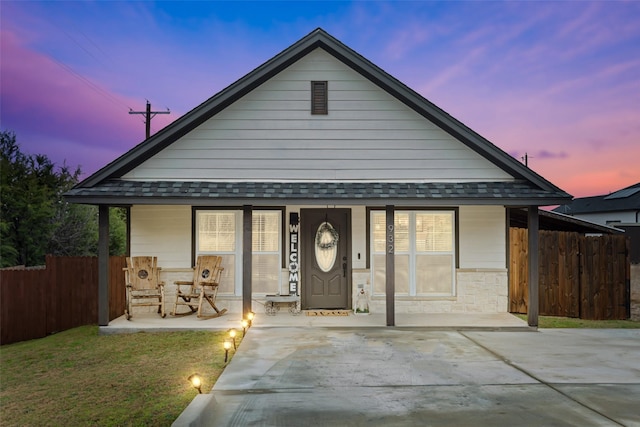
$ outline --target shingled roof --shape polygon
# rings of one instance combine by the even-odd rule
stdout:
[[[105,202],[132,203],[170,200],[185,203],[196,196],[187,197],[175,188],[195,189],[185,194],[197,194],[206,200],[205,194],[217,194],[216,199],[258,199],[265,200],[284,199],[294,195],[301,200],[319,200],[355,198],[378,198],[443,199],[469,199],[490,201],[509,200],[540,205],[564,204],[571,196],[534,172],[450,115],[324,31],[318,28],[288,48],[129,151],[84,180],[65,195],[72,202],[96,204]],[[380,189],[373,184],[333,183],[286,183],[158,182],[150,183],[119,180],[123,176],[274,76],[317,48],[321,48],[478,153],[515,178],[514,183],[423,184],[381,183]],[[282,190],[282,197],[274,197],[278,189]],[[230,186],[234,191],[220,190]]]
[[[607,195],[594,196],[574,199],[571,203],[565,204],[554,209],[555,212],[571,215],[575,215],[591,213],[631,211],[636,211],[640,210],[640,182]]]
[[[357,204],[359,200],[371,204],[414,204],[418,202],[422,205],[432,203],[470,204],[533,205],[549,202],[550,193],[525,182],[413,183],[316,182],[249,182],[137,181],[109,180],[98,186],[89,188],[76,188],[67,193],[68,197],[92,204],[115,204],[125,202],[139,204],[191,204],[200,205],[217,204],[250,204],[254,205],[290,202],[326,204],[341,201]],[[559,200],[563,199],[565,193],[558,193],[554,196]]]

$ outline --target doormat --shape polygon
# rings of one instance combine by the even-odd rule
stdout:
[[[349,310],[316,310],[312,311],[306,311],[306,315],[309,316],[327,316],[325,317],[332,316],[348,316],[350,312]]]

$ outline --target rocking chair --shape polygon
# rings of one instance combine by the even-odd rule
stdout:
[[[177,285],[175,306],[172,315],[178,316],[191,314],[197,312],[197,317],[206,319],[218,317],[225,313],[227,309],[219,310],[215,303],[220,280],[221,274],[224,269],[220,266],[223,258],[219,256],[198,256],[194,272],[193,280],[189,281],[179,281],[173,282]],[[205,300],[215,310],[215,314],[205,314],[203,310],[203,304]],[[178,305],[185,305],[189,307],[190,311],[178,313]]]
[[[126,302],[125,315],[127,320],[131,320],[133,307],[142,306],[158,306],[158,312],[163,319],[166,315],[164,305],[164,282],[159,281],[159,275],[160,267],[157,266],[157,257],[142,256],[126,258],[127,267],[123,269],[125,274],[126,296]]]

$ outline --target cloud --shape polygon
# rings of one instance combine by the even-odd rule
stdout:
[[[17,132],[19,142],[72,165],[81,164],[89,173],[130,149],[144,138],[143,117],[128,115],[129,107],[142,112],[147,98],[155,109],[171,108],[172,115],[157,115],[152,121],[153,133],[270,58],[319,25],[518,159],[529,152],[530,167],[572,194],[589,195],[589,188],[624,186],[634,176],[639,180],[636,163],[639,153],[640,27],[634,18],[640,11],[640,3],[410,2],[295,3],[275,6],[267,2],[251,9],[228,2],[71,2],[60,8],[57,2],[8,2],[2,14],[2,126]]]
[[[536,153],[535,152],[535,157],[541,158],[544,159],[552,159],[559,158],[561,159],[569,157],[567,153],[563,151],[559,152],[553,152],[546,150],[541,150]]]
[[[395,60],[403,57],[418,46],[428,41],[430,34],[426,26],[414,23],[406,25],[407,27],[402,28],[392,34],[390,39],[384,48],[387,57],[393,60]]]
[[[138,119],[128,114],[128,105],[135,105],[131,100],[112,92],[108,88],[77,73],[68,66],[47,56],[28,49],[14,33],[2,29],[2,60],[0,65],[1,81],[0,87],[1,119],[3,129],[14,131],[19,143],[25,151],[41,154],[56,153],[50,157],[57,165],[65,162],[71,166],[81,165],[83,170],[89,172],[111,160],[89,155],[85,147],[100,149],[112,148],[120,152],[128,149],[144,138],[144,126]],[[43,146],[42,140],[65,147],[64,151]]]

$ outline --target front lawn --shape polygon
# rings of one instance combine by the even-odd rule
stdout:
[[[190,374],[197,372],[203,377],[202,392],[209,392],[224,368],[224,351],[222,345],[226,333],[219,331],[199,331],[125,334],[99,336],[97,326],[84,326],[44,338],[0,347],[0,425],[9,426],[169,426],[189,404],[198,392],[186,381]]]
[[[539,316],[538,322],[539,324],[538,328],[594,328],[603,329],[636,328],[640,328],[640,321],[622,320],[587,320],[575,318],[544,316]],[[527,321],[527,314],[517,314],[517,316],[526,321]]]

